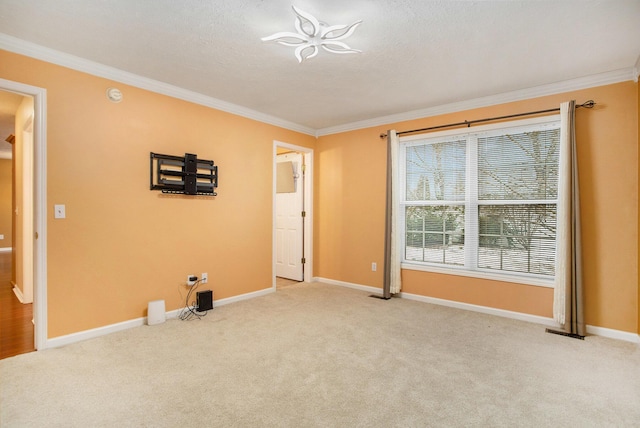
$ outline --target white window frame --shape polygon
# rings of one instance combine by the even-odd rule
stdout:
[[[448,130],[424,134],[419,134],[401,137],[398,163],[400,183],[400,200],[398,209],[397,224],[399,246],[401,250],[401,268],[405,269],[455,275],[553,288],[556,278],[545,275],[513,272],[477,268],[479,238],[478,233],[478,222],[471,219],[478,217],[478,205],[491,205],[493,201],[478,201],[477,170],[477,136],[494,131],[518,131],[518,129],[537,125],[543,127],[547,126],[553,128],[560,126],[560,115],[526,119],[508,122],[478,126],[472,128]],[[455,136],[467,139],[465,186],[465,266],[448,265],[410,260],[405,260],[406,231],[405,216],[406,206],[416,206],[415,201],[406,201],[406,148],[427,142],[453,138]],[[534,201],[538,203],[558,203],[556,200]],[[438,201],[438,205],[445,205],[447,201]],[[531,201],[522,201],[526,203]]]

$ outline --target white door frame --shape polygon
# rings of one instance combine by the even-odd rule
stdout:
[[[304,203],[306,215],[303,220],[304,240],[304,256],[306,260],[303,270],[303,281],[308,283],[312,282],[313,274],[313,149],[301,146],[294,145],[274,140],[273,145],[273,167],[272,205],[273,209],[272,218],[272,286],[275,291],[276,287],[276,202],[277,152],[278,148],[282,148],[302,153],[304,158],[304,162],[306,166],[304,184]]]
[[[24,123],[21,142],[22,146],[21,150],[22,154],[21,158],[22,184],[20,191],[22,192],[22,205],[19,209],[23,219],[22,226],[22,250],[21,269],[22,271],[20,285],[22,289],[23,303],[32,303],[34,291],[33,279],[34,275],[34,239],[35,233],[34,200],[34,142],[33,138],[34,130],[34,114],[31,114]]]
[[[304,164],[304,154],[296,152],[288,151],[277,155],[277,173],[276,186],[280,188],[281,171],[282,161],[289,164],[289,175],[292,180],[293,190],[283,193],[276,192],[276,206],[275,210],[276,220],[276,277],[285,278],[302,282],[304,272],[303,253],[304,233],[303,229],[304,219],[301,214],[304,210],[304,188],[305,176],[303,168]]]
[[[33,135],[33,153],[34,157],[33,172],[34,197],[33,204],[34,230],[37,235],[37,240],[34,236],[33,255],[33,289],[34,345],[37,350],[41,350],[47,348],[47,244],[46,173],[46,89],[7,80],[0,78],[0,90],[12,92],[25,96],[31,96],[34,100]]]

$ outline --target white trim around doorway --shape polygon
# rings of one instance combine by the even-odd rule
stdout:
[[[277,151],[279,147],[301,153],[303,155],[306,168],[304,186],[304,204],[306,215],[304,218],[304,251],[305,265],[303,271],[303,281],[307,283],[313,282],[313,153],[312,149],[275,140],[273,142],[273,154],[272,161],[273,167],[272,212],[272,285],[274,292],[276,289],[276,239],[275,235],[276,221],[276,167]]]
[[[34,284],[33,314],[34,318],[34,345],[37,350],[47,349],[47,257],[47,209],[46,196],[47,192],[46,181],[47,172],[46,153],[46,127],[47,114],[46,89],[33,86],[0,78],[0,90],[12,92],[25,96],[31,96],[34,100],[34,121],[33,125],[34,163],[34,230],[37,235],[33,248]]]

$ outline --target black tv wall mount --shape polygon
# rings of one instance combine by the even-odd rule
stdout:
[[[184,157],[161,154],[150,152],[150,190],[160,190],[164,193],[192,195],[214,196],[218,195],[215,191],[218,185],[218,180],[217,167],[212,160],[198,159],[196,154],[185,153]]]

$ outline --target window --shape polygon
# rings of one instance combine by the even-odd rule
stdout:
[[[550,280],[554,278],[560,125],[557,117],[543,118],[475,128],[473,132],[456,130],[441,133],[403,138],[400,147],[400,175],[401,179],[400,226],[402,233],[403,264],[424,268],[449,268],[479,276],[490,273]]]

